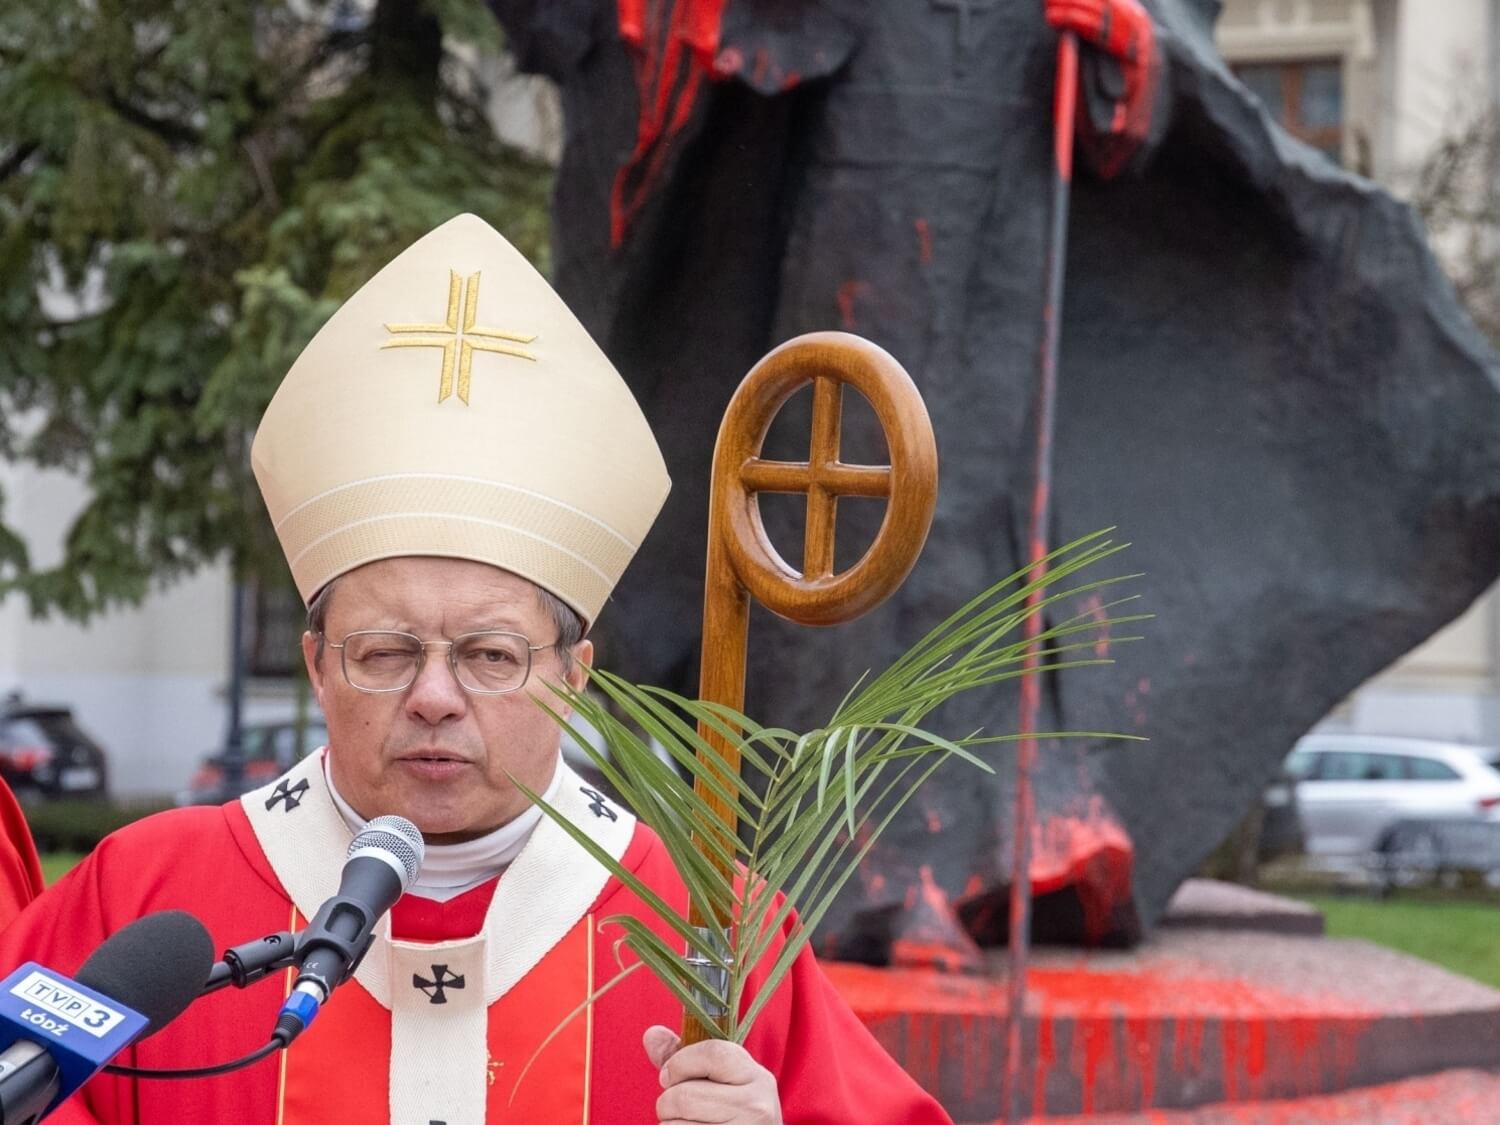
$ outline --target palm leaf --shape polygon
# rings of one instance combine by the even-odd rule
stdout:
[[[721,703],[689,700],[661,688],[634,685],[600,668],[591,677],[597,696],[552,684],[562,703],[597,730],[605,746],[597,747],[562,718],[564,708],[548,708],[637,815],[658,833],[705,925],[701,929],[528,789],[517,786],[638,898],[682,944],[676,947],[636,917],[610,918],[626,931],[622,941],[676,998],[715,1035],[742,1042],[816,928],[883,831],[933,772],[952,760],[992,772],[979,749],[1017,740],[1020,735],[973,732],[964,738],[947,739],[921,725],[934,709],[961,693],[1026,675],[1112,662],[1092,653],[1103,635],[1113,644],[1129,641],[1112,630],[1148,619],[1148,614],[1109,615],[1134,599],[1122,596],[1058,620],[1029,642],[1018,633],[1032,614],[1057,613],[1079,596],[1096,594],[1138,576],[1074,577],[1124,550],[1100,531],[1055,550],[1044,561],[1044,570],[1022,570],[972,598],[878,674],[859,676],[825,727],[802,734],[756,722]],[[707,998],[686,956],[704,957],[728,973],[725,995]],[[759,787],[730,767],[717,742],[730,746],[764,782]],[[734,812],[740,832],[720,823],[696,786]],[[1056,732],[1029,737],[1131,738],[1095,732]],[[764,977],[746,1004],[753,972]],[[658,744],[676,767],[663,760],[650,743]]]

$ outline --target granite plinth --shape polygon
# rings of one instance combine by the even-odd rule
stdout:
[[[1021,1100],[1025,1113],[1039,1115],[1126,1113],[1318,1096],[1458,1068],[1500,1068],[1500,992],[1405,955],[1362,941],[1253,931],[1219,931],[1191,926],[1161,928],[1149,943],[1130,951],[1035,950],[1028,973]],[[836,986],[881,1042],[964,1125],[989,1125],[1002,1119],[1006,983],[1003,949],[992,956],[985,975],[973,976],[839,964],[825,965]]]

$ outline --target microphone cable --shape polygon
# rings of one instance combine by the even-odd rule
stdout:
[[[250,1053],[232,1061],[203,1067],[184,1068],[151,1069],[118,1064],[110,1064],[103,1067],[103,1072],[127,1077],[157,1079],[186,1079],[216,1076],[249,1066],[267,1057],[287,1045],[280,1035],[276,1035],[266,1044]]]

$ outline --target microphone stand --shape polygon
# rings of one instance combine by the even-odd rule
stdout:
[[[283,968],[289,968],[297,962],[305,930],[300,934],[283,931],[234,946],[224,951],[223,958],[213,966],[200,995],[206,995],[232,985],[238,988],[244,988]]]

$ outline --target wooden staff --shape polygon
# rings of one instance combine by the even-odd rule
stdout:
[[[924,403],[906,371],[887,352],[864,339],[846,333],[826,332],[803,335],[773,350],[750,371],[729,404],[717,440],[711,483],[700,685],[700,699],[743,710],[750,600],[752,596],[778,615],[800,624],[826,626],[852,620],[880,604],[908,576],[925,542],[936,502],[937,465],[935,440]],[[891,464],[878,466],[846,464],[839,459],[842,395],[846,383],[871,403],[884,431]],[[863,557],[846,571],[834,574],[836,507],[839,496],[884,497],[887,507],[880,529]],[[806,493],[807,509],[803,564],[800,571],[783,560],[766,533],[757,501],[760,492]],[[807,462],[769,461],[758,456],[773,420],[791,395],[813,383],[812,431]],[[738,837],[736,814],[700,781],[695,792],[712,809],[727,841]],[[716,748],[725,769],[739,772],[739,750],[702,724],[699,734]],[[685,1013],[682,1042],[692,1044],[708,1037],[708,1029]],[[727,879],[735,873],[711,851],[707,854]],[[700,927],[706,923],[694,902],[690,923]]]

